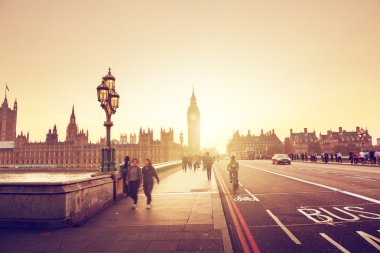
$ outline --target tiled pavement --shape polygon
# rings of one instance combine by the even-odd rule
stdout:
[[[131,210],[131,199],[123,199],[91,218],[83,226],[63,229],[46,231],[38,230],[0,229],[0,252],[217,252],[232,252],[230,240],[215,180],[208,182],[204,171],[184,172],[180,171],[162,180],[161,185],[155,185],[152,209],[145,209],[145,196],[141,193],[137,210]]]

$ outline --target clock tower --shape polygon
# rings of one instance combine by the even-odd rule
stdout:
[[[188,149],[190,154],[199,154],[200,152],[200,112],[197,104],[194,89],[193,87],[193,92],[191,98],[191,102],[187,112],[188,134]]]

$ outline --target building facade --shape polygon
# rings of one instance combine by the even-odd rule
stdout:
[[[14,102],[13,109],[9,107],[8,102],[8,101],[6,94],[3,102],[0,108],[0,141],[14,141],[16,138],[16,134],[17,114],[17,101]]]
[[[316,135],[315,131],[309,133],[307,127],[306,129],[305,127],[303,132],[293,132],[293,129],[290,129],[290,134],[289,138],[285,139],[284,146],[284,152],[290,154],[314,153],[320,153],[320,146],[317,135]]]
[[[230,156],[235,155],[239,159],[256,159],[272,157],[276,153],[280,153],[282,150],[282,143],[273,130],[266,133],[262,130],[260,135],[256,136],[251,134],[249,129],[247,135],[240,135],[239,131],[235,132],[230,140],[227,145],[227,152]]]
[[[320,134],[319,141],[323,152],[333,153],[340,152],[346,155],[351,151],[368,150],[372,148],[372,138],[367,129],[365,130],[357,126],[355,131],[347,131],[340,127],[339,127],[338,131],[334,131],[330,130],[324,135]]]
[[[189,105],[187,113],[188,135],[188,153],[191,154],[199,154],[200,152],[200,112],[197,103],[195,93],[193,88],[193,93],[192,93],[190,105]]]
[[[68,125],[66,129],[66,136],[65,141],[59,141],[57,127],[55,126],[47,132],[45,142],[31,142],[29,139],[29,133],[25,134],[21,132],[13,141],[6,141],[0,142],[0,166],[16,165],[33,166],[47,165],[62,168],[95,169],[100,168],[101,156],[101,148],[106,145],[104,138],[97,143],[93,143],[89,142],[88,131],[79,130],[76,120],[75,112],[73,107]],[[130,141],[128,142],[123,134],[121,140],[113,141],[116,151],[116,164],[122,164],[125,156],[135,157],[140,159],[149,158],[155,163],[177,160],[180,158],[180,145],[174,142],[174,133],[173,129],[165,130],[161,128],[161,140],[153,140],[153,130],[148,129],[147,131],[140,129],[138,140],[138,144],[136,134],[130,135]]]

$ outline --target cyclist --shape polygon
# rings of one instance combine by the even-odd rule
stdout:
[[[238,176],[239,164],[236,160],[236,157],[235,156],[231,156],[231,158],[230,162],[227,167],[228,172],[229,170],[230,183],[232,183],[232,178],[234,172],[235,176],[235,177],[238,182]]]

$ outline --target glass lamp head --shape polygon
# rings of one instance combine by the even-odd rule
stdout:
[[[115,90],[115,80],[109,79],[105,79],[105,85],[111,90]]]
[[[113,93],[112,93],[110,98],[111,106],[115,111],[119,106],[119,100],[120,96],[115,92]]]
[[[115,78],[111,73],[111,69],[109,68],[108,74],[105,76],[103,78],[104,81],[106,86],[111,90],[115,90]]]
[[[97,88],[98,101],[102,103],[104,103],[108,101],[108,94],[109,88],[103,84],[105,83],[103,81]]]

